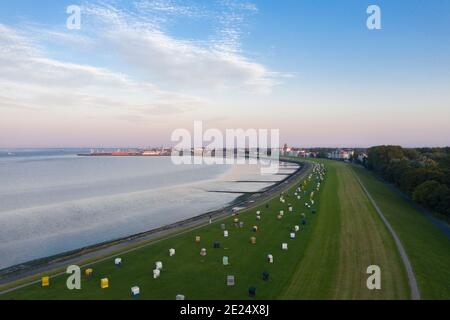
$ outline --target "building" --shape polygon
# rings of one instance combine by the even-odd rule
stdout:
[[[359,162],[364,163],[365,161],[368,157],[368,155],[364,153],[360,153],[362,154],[359,154],[357,158]]]
[[[339,149],[337,149],[329,153],[328,154],[328,158],[336,160],[351,160],[349,159],[353,156],[354,152],[353,150]]]

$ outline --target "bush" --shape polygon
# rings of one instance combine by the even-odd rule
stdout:
[[[427,208],[444,214],[450,217],[450,189],[445,185],[433,180],[428,181],[424,182],[417,187],[413,193],[413,200]]]
[[[413,198],[413,200],[427,208],[450,217],[450,148],[436,148],[406,149],[399,146],[379,146],[368,149],[368,156],[367,167],[375,172],[386,181],[393,183],[403,191]]]

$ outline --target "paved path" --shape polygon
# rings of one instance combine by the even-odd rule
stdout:
[[[208,213],[183,221],[141,234],[132,236],[128,238],[109,243],[102,244],[89,248],[83,249],[71,254],[63,254],[59,257],[51,258],[42,262],[35,266],[28,266],[25,270],[21,270],[0,276],[0,285],[3,285],[27,278],[31,278],[43,273],[50,273],[65,268],[70,265],[78,265],[82,267],[90,266],[114,257],[120,255],[137,250],[164,240],[171,237],[177,236],[208,225],[211,217],[214,222],[227,218],[232,212],[234,207],[238,207],[242,210],[247,210],[275,197],[292,186],[301,178],[305,177],[309,172],[312,167],[311,163],[300,161],[293,161],[289,159],[280,159],[284,162],[294,162],[301,165],[297,171],[286,179],[279,182],[262,193],[258,193],[246,198],[245,200],[223,209]],[[34,284],[39,283],[40,279],[36,280],[31,280],[21,285],[15,286],[0,292],[0,295]],[[51,277],[55,277],[65,274],[65,271],[51,275]],[[96,260],[88,263],[84,263],[89,260]]]
[[[400,240],[400,239],[391,225],[384,215],[379,207],[358,176],[352,168],[352,171],[363,190],[370,201],[386,226],[394,239],[402,260],[407,272],[408,280],[411,292],[411,296],[412,300],[420,300],[420,293],[415,275],[412,266],[404,248]]]

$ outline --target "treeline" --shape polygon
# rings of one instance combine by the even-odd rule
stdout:
[[[411,196],[414,201],[426,208],[444,215],[450,219],[450,147],[442,148],[426,148],[408,149],[397,146],[379,146],[368,149],[368,158],[365,164],[367,168],[373,170],[385,180],[394,184],[404,192]]]

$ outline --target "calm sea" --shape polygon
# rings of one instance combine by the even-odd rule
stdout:
[[[285,176],[280,175],[260,176],[258,165],[174,165],[169,157],[79,157],[75,154],[83,150],[0,150],[0,269],[31,260],[56,254],[146,231],[226,206],[238,197],[240,193],[213,192],[209,191],[253,192],[268,187]],[[296,169],[288,164],[281,172],[290,173]]]

